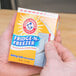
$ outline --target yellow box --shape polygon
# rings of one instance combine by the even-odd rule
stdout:
[[[55,35],[57,27],[57,26],[59,15],[55,13],[51,13],[39,11],[27,9],[22,8],[18,8],[17,16],[16,19],[14,29],[12,40],[11,46],[10,49],[8,61],[21,63],[26,64],[33,65],[41,67],[45,65],[45,55],[44,48],[44,44],[50,40],[54,40]]]

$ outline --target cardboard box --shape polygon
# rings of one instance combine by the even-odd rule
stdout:
[[[55,13],[51,13],[39,11],[27,9],[22,8],[18,8],[18,10],[17,15],[15,23],[14,30],[12,38],[12,41],[10,49],[8,61],[21,63],[31,65],[42,67],[44,66],[46,61],[45,56],[44,47],[45,43],[51,40],[54,40],[55,35],[57,27],[57,26],[59,15]]]

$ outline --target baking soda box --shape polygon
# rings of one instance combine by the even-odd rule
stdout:
[[[45,43],[51,40],[54,40],[57,27],[59,15],[55,13],[51,13],[39,11],[27,9],[22,8],[18,8],[17,16],[16,19],[14,28],[14,32],[13,33],[11,45],[9,55],[8,61],[13,62],[21,63],[31,65],[42,67],[45,65],[46,61],[44,49]]]

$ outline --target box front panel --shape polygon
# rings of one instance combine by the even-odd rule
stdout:
[[[12,41],[11,45],[10,50],[8,61],[16,62],[26,64],[38,66],[42,67],[43,65],[44,67],[45,58],[44,47],[46,42],[48,42],[50,40],[54,40],[54,38],[56,30],[57,22],[57,18],[55,17],[47,17],[43,15],[37,15],[37,13],[35,14],[33,14],[32,15],[33,11],[31,11],[31,10],[26,13],[27,9],[26,10],[22,9],[26,12],[21,12],[20,11],[20,10],[22,11],[21,9],[20,8],[17,14],[16,20],[15,23],[14,30],[13,34]],[[34,13],[36,12],[34,10],[34,12]],[[30,13],[28,12],[32,12],[32,13]]]

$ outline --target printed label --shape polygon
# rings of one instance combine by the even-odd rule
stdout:
[[[26,19],[23,24],[23,28],[24,30],[27,34],[31,34],[35,32],[37,28],[37,24],[35,20],[31,18],[27,19]]]

